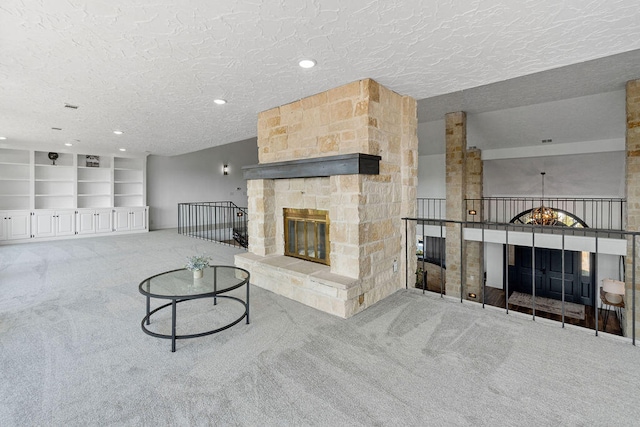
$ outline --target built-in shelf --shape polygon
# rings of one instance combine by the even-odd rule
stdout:
[[[50,157],[50,151],[40,151],[0,148],[0,210],[59,209],[129,207],[144,207],[146,203],[145,185],[146,171],[146,157],[122,157],[58,152]]]
[[[31,204],[31,152],[28,150],[20,150],[0,148],[0,209],[7,210],[16,210],[29,209]]]
[[[34,162],[36,166],[67,167],[71,167],[75,166],[74,155],[69,153],[63,153],[57,152],[57,158],[54,160],[49,158],[49,152],[43,151],[35,151],[34,156]]]

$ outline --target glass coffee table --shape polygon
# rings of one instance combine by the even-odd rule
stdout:
[[[200,337],[213,334],[230,328],[246,317],[246,323],[249,324],[249,283],[250,275],[247,270],[231,266],[222,266],[214,265],[205,269],[202,278],[194,278],[193,272],[183,268],[164,272],[145,279],[139,284],[139,291],[146,296],[146,314],[141,323],[142,329],[147,335],[172,340],[171,352],[175,352],[175,340]],[[244,306],[244,312],[240,317],[225,325],[209,331],[191,334],[176,335],[176,304],[202,298],[213,298],[213,305],[217,305],[218,298],[223,298],[238,302]],[[163,334],[149,330],[145,325],[150,325],[151,315],[171,306],[171,334]],[[244,300],[239,297],[224,294],[246,285],[246,296]],[[168,303],[151,310],[151,298],[170,300]]]

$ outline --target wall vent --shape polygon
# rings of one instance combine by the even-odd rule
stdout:
[[[545,143],[551,143],[552,141],[552,139],[543,139],[540,141],[544,144]]]
[[[69,104],[65,104],[65,108],[76,109],[78,109],[78,106]]]
[[[63,128],[53,127],[50,129],[55,130],[61,131],[62,129]]]

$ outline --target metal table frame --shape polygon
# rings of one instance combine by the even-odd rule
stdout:
[[[172,340],[171,352],[175,352],[176,348],[176,340],[200,337],[210,335],[227,329],[237,324],[244,318],[246,318],[246,324],[250,323],[249,317],[250,311],[249,305],[250,273],[246,270],[233,266],[215,265],[208,267],[214,271],[214,291],[190,295],[168,295],[154,294],[143,290],[143,285],[148,282],[157,277],[178,271],[185,270],[184,268],[167,271],[147,278],[140,282],[139,287],[139,292],[146,296],[146,316],[142,319],[141,326],[144,333],[154,337]],[[215,306],[218,298],[224,298],[236,301],[242,304],[245,308],[244,313],[239,317],[233,321],[221,327],[209,331],[192,334],[176,335],[176,317],[177,313],[176,308],[177,304],[183,302],[201,298],[213,298]],[[152,314],[170,306],[172,312],[171,327],[171,334],[162,334],[148,330],[145,325],[149,325]],[[235,285],[223,289],[218,292],[217,285],[217,272],[218,268],[230,268],[244,272],[248,276],[244,280]],[[246,301],[234,296],[224,295],[226,293],[239,288],[246,285]],[[150,308],[150,302],[151,298],[166,299],[170,299],[171,301],[152,310]]]

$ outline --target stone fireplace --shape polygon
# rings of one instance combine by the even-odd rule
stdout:
[[[404,241],[405,225],[401,218],[416,216],[417,152],[417,121],[415,100],[391,91],[370,79],[365,79],[260,113],[258,119],[259,164],[245,168],[245,177],[248,181],[249,253],[236,255],[236,265],[250,271],[253,284],[338,316],[349,317],[405,286],[405,249],[409,254],[409,271],[411,275],[415,269],[415,240]],[[317,225],[298,230],[285,224],[285,212],[328,212],[327,231],[330,243],[325,249],[316,242],[311,248],[308,237],[317,236]],[[298,246],[285,246],[285,237],[299,232],[304,251]],[[321,251],[329,256],[326,264],[309,261],[309,253],[316,257]],[[302,257],[285,256],[292,250],[305,253]],[[406,235],[415,236],[415,230],[409,229]]]

